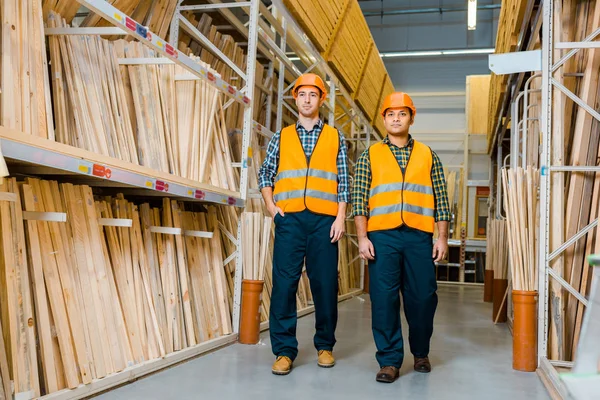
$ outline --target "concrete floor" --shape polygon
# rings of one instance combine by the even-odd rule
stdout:
[[[268,332],[263,333],[261,343],[255,346],[235,344],[98,396],[104,400],[163,399],[311,399],[409,399],[414,400],[427,399],[446,400],[465,399],[530,400],[550,398],[535,373],[521,373],[511,369],[511,335],[504,324],[494,326],[491,320],[491,305],[482,302],[482,290],[476,287],[440,286],[438,308],[430,358],[434,370],[429,375],[412,371],[412,356],[408,350],[400,377],[394,384],[379,384],[374,380],[378,367],[374,355],[375,350],[370,327],[370,304],[367,295],[340,303],[335,355],[339,363],[332,369],[323,369],[316,366],[316,352],[312,346],[314,319],[311,314],[299,320],[298,333],[300,352],[291,375],[281,377],[272,375],[270,370],[273,359],[269,343]],[[403,319],[404,334],[407,339],[406,323]]]

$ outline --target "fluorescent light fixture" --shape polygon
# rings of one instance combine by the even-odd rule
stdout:
[[[300,61],[300,58],[298,57],[289,57],[289,60],[292,61]]]
[[[494,53],[495,49],[493,48],[476,48],[472,49],[460,49],[438,50],[414,51],[398,52],[394,52],[380,53],[381,58],[414,57],[440,56],[449,55],[457,55],[480,54],[490,54]]]
[[[416,56],[429,56],[442,55],[442,51],[409,51],[405,52],[397,52],[381,53],[381,57],[384,58],[407,57]]]
[[[468,30],[475,30],[476,28],[477,16],[477,0],[468,0],[468,12],[467,10],[468,18]]]

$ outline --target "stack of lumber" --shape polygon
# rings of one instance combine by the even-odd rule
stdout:
[[[242,242],[243,266],[243,279],[252,280],[264,280],[266,272],[267,255],[270,250],[271,230],[273,219],[269,217],[263,217],[261,213],[255,213],[245,212],[241,214],[243,244]]]
[[[113,44],[96,36],[52,36],[49,40],[52,74],[54,109],[56,124],[56,140],[63,143],[138,164],[138,158],[136,150],[136,141],[130,119],[130,110],[126,96],[126,90],[117,63],[117,57]],[[165,172],[166,166],[161,165],[161,152],[156,145],[155,154],[149,155],[153,163],[142,164]],[[50,28],[67,26],[58,14],[51,12],[47,21]]]
[[[70,23],[76,15],[81,6],[77,0],[42,0],[43,10],[43,17],[45,21],[50,14],[51,11],[55,12],[63,16],[68,23]]]
[[[155,52],[139,42],[110,41],[94,36],[53,36],[49,39],[52,63],[54,99],[58,141],[130,162],[234,191],[239,187],[231,163],[223,104],[223,95],[206,81],[196,79],[176,65],[119,65],[119,59],[137,58],[157,58]],[[50,13],[48,25],[54,27],[67,25],[58,14]]]
[[[336,74],[350,93],[356,92],[360,83],[363,74],[372,74],[366,68],[367,57],[371,55],[370,51],[375,45],[368,26],[358,2],[345,0],[345,1],[324,2],[339,16],[333,33],[329,38],[328,44],[323,55]]]
[[[577,232],[598,218],[600,214],[598,207],[600,196],[600,175],[593,172],[551,173],[552,196],[550,200],[550,252],[554,251]],[[596,165],[599,152],[598,122],[586,111],[556,88],[553,92],[552,149],[551,163],[555,165]],[[556,281],[550,278],[549,290],[549,358],[557,360],[571,360],[575,358],[575,351],[579,338],[585,307]],[[600,53],[597,49],[582,49],[556,71],[553,77],[594,109],[598,109]],[[600,1],[582,2],[570,0],[555,3],[555,14],[563,17],[554,19],[554,40],[562,42],[580,42],[600,25]],[[591,279],[590,268],[586,260],[587,255],[600,252],[599,232],[595,229],[583,236],[550,263],[551,267],[584,296],[588,296]],[[534,124],[529,126],[527,153],[527,165],[540,166],[537,148],[539,131]],[[566,54],[568,50],[554,50],[555,63]],[[539,104],[540,95],[532,94],[529,104]],[[539,106],[530,109],[529,118],[538,116]],[[532,81],[532,88],[540,88],[540,78]],[[583,73],[581,77],[566,76],[573,73]],[[564,218],[557,217],[564,214]]]
[[[345,7],[346,2],[337,0],[336,1],[322,2],[318,1],[284,0],[283,2],[294,18],[300,25],[318,51],[323,52],[326,50],[330,37],[333,35],[336,25],[341,18]]]
[[[239,67],[242,71],[246,72],[247,57],[241,46],[237,44],[232,36],[223,34],[217,31],[217,26],[213,24],[212,18],[207,14],[201,14],[198,21],[198,14],[185,11],[182,15],[186,18],[216,47]],[[197,55],[205,63],[211,66],[225,81],[234,86],[241,87],[245,84],[238,75],[224,62],[214,55],[201,44],[192,39],[184,30],[180,30],[178,49],[186,54]],[[254,115],[254,120],[264,125],[266,93],[262,88],[268,88],[271,84],[265,76],[266,70],[262,64],[256,61],[255,68]],[[225,122],[230,129],[243,127],[243,105],[234,102],[225,112]]]
[[[5,384],[7,378],[14,381],[16,393],[33,392],[37,396],[88,383],[125,368],[232,332],[230,303],[227,294],[227,278],[223,268],[222,241],[216,207],[209,207],[208,212],[189,212],[177,201],[164,199],[162,209],[130,203],[121,196],[94,201],[91,188],[29,178],[19,187],[13,177],[0,187],[2,262],[0,266],[0,280],[2,297],[0,319],[3,328],[5,352],[12,374],[8,378],[0,355],[0,376]]]
[[[367,62],[365,68],[365,73],[361,83],[354,95],[355,102],[365,114],[368,119],[372,120],[377,113],[381,97],[382,89],[389,79],[387,75],[385,66],[380,56],[377,48],[373,44],[368,53]]]
[[[162,38],[166,38],[177,4],[177,1],[167,0],[109,0],[108,2],[124,13],[148,28],[152,32]],[[94,13],[90,13],[84,20],[81,25],[86,27],[101,26],[111,26],[111,24],[100,16]],[[77,1],[71,0],[72,3]]]
[[[510,0],[502,2],[496,39],[495,53],[498,54],[511,52],[516,50],[519,33],[526,9],[528,1],[524,0]],[[488,141],[491,141],[499,116],[501,106],[500,101],[506,89],[509,75],[497,75],[492,72],[490,81],[489,98],[488,125],[487,129]]]
[[[42,6],[40,0],[1,0],[0,5],[2,24],[2,45],[0,83],[2,89],[0,105],[0,125],[32,135],[50,139],[54,139],[54,129],[51,110],[48,65],[46,57],[44,30],[42,15]]]
[[[586,111],[576,105],[571,113],[572,102],[562,95],[562,102],[555,106],[555,117],[552,124],[560,124],[560,110],[565,110],[563,117],[565,153],[566,165],[598,165],[598,156],[600,152],[600,138],[598,134],[600,123]],[[598,207],[600,200],[600,174],[575,172],[566,176],[565,182],[566,186],[565,199],[566,208],[565,231],[565,239],[571,238],[577,232],[598,218],[600,214]],[[591,282],[591,269],[587,263],[587,256],[600,252],[600,235],[597,229],[583,237],[564,252],[564,277],[573,287],[585,296],[588,295]],[[564,72],[583,72],[583,76],[572,90],[587,104],[595,110],[599,110],[600,94],[599,76],[600,64],[600,50],[596,49],[580,50],[581,55],[573,61],[573,65],[565,67]],[[576,298],[567,292],[563,292],[563,300],[565,304],[565,357],[573,358],[579,339],[583,315],[585,308]],[[576,32],[571,37],[567,36],[565,41],[580,41],[600,26],[600,1],[590,1],[576,6],[576,18],[570,21],[571,30]],[[569,10],[568,5],[563,5],[565,15],[575,15],[574,3]],[[573,25],[586,28],[574,29]]]
[[[467,130],[467,134],[487,134],[488,130],[488,113],[490,82],[490,75],[471,75],[466,77],[466,100]]]
[[[515,170],[502,169],[504,204],[506,215],[506,227],[510,252],[510,264],[513,289],[518,290],[530,291],[537,290],[537,247],[537,234],[539,230],[539,212],[537,194],[539,187],[539,171],[530,166],[525,170],[519,167]],[[493,250],[506,253],[498,249]]]
[[[316,0],[284,0],[284,4],[321,54],[338,76],[348,92],[352,94],[357,104],[372,123],[376,113],[375,109],[381,102],[382,91],[386,95],[393,91],[393,85],[391,90],[382,90],[386,85],[384,81],[389,80],[385,66],[380,56],[357,0],[339,0],[324,2]]]
[[[509,257],[509,251],[507,225],[507,220],[490,219],[488,219],[488,224],[486,237],[487,241],[486,246],[486,270],[494,270],[494,279],[508,279]]]
[[[29,273],[29,267],[31,263],[24,250],[25,233],[23,227],[21,201],[19,189],[15,180],[10,178],[0,183],[0,325],[0,394],[3,394],[5,399],[12,399],[11,380],[15,393],[23,393],[30,392],[39,397],[40,389],[37,378],[38,374],[38,356],[36,352],[35,326],[31,322],[34,315],[33,296],[36,290],[32,289]]]

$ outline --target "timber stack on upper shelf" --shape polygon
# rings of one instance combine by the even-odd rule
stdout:
[[[337,74],[347,90],[359,107],[381,135],[386,135],[382,125],[377,117],[379,108],[385,96],[394,91],[394,88],[370,32],[357,0],[339,0],[323,2],[316,0],[284,0],[283,2],[312,41],[323,58]]]

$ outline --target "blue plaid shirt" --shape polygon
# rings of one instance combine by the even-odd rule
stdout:
[[[259,171],[259,188],[269,187],[273,187],[279,164],[280,150],[280,132],[276,132],[273,136],[270,141],[267,148],[266,156]],[[347,152],[344,135],[339,132],[340,141],[337,159],[338,179],[338,202],[343,202],[348,203],[350,199],[349,179],[347,159]],[[309,158],[313,151],[324,124],[320,118],[310,131],[297,122],[296,127],[303,148],[305,153]]]

